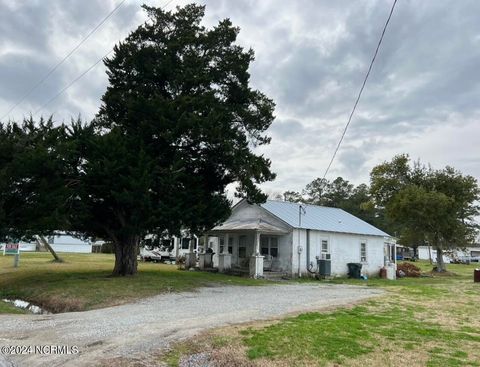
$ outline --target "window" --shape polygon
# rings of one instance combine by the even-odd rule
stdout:
[[[269,239],[268,237],[264,237],[262,236],[260,240],[261,251],[261,255],[266,256],[264,255],[269,255]]]
[[[321,252],[324,253],[328,253],[329,251],[328,244],[328,240],[322,240],[321,243]]]
[[[245,258],[246,256],[246,247],[247,237],[245,236],[240,236],[239,239],[238,258]]]
[[[185,250],[185,249],[189,249],[189,247],[190,239],[188,238],[182,238],[181,243],[181,248]]]
[[[224,250],[224,239],[225,238],[221,237],[219,239],[219,253],[222,254]]]
[[[227,250],[229,254],[232,254],[233,250],[233,237],[229,236],[228,239],[228,245]],[[220,245],[219,249],[220,253],[224,253],[225,241],[224,237],[221,237],[220,240]]]
[[[275,258],[278,257],[278,238],[276,237],[270,237],[270,255]]]
[[[362,262],[366,262],[367,260],[367,246],[366,242],[361,242],[360,245],[360,261]]]
[[[273,237],[261,236],[260,240],[261,254],[261,255],[265,256],[269,255],[273,257],[277,257],[278,255],[278,239],[277,237]]]
[[[162,242],[162,246],[165,250],[170,251],[174,250],[173,249],[173,245],[172,242],[174,242],[170,239],[163,239]]]

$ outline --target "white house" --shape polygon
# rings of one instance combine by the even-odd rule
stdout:
[[[57,252],[76,253],[92,253],[92,245],[91,241],[87,240],[83,240],[63,233],[58,233],[53,236],[49,236],[47,239],[53,250]]]
[[[52,236],[47,236],[47,241],[56,252],[75,253],[92,253],[92,245],[91,241],[79,239],[61,232],[60,232]],[[20,251],[24,252],[29,251],[37,251],[38,247],[37,242],[23,242],[23,241],[19,243],[20,245]],[[0,249],[3,249],[4,244],[0,244]]]
[[[362,273],[373,276],[378,275],[381,268],[389,262],[395,263],[395,245],[393,239],[388,234],[341,209],[270,200],[263,204],[249,204],[245,199],[232,208],[231,216],[223,223],[208,231],[208,236],[217,238],[218,265],[220,272],[235,269],[247,269],[253,277],[263,276],[263,271],[279,272],[290,276],[305,275],[317,268],[317,258],[331,259],[331,276],[345,276],[348,271],[347,263],[362,263]],[[209,243],[213,243],[209,237]]]
[[[466,261],[464,260],[477,261],[477,263],[480,259],[480,246],[474,247],[459,248],[445,251],[443,257],[444,263],[450,263],[459,260]],[[422,260],[429,260],[430,258],[434,261],[438,260],[437,259],[437,252],[435,248],[426,246],[418,246],[418,258]]]

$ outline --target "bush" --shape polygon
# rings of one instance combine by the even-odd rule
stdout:
[[[421,273],[421,269],[418,267],[410,263],[405,262],[397,265],[397,277],[400,277],[400,271],[403,271],[405,277],[420,277]]]

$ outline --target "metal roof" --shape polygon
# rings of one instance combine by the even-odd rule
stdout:
[[[251,230],[260,231],[263,233],[288,233],[289,231],[274,225],[263,220],[254,218],[255,219],[251,219],[242,221],[227,221],[213,228],[209,233],[232,231],[238,231]]]
[[[377,228],[347,212],[341,209],[306,204],[302,204],[305,209],[305,214],[301,214],[301,224],[299,227],[299,203],[286,202],[282,201],[267,200],[264,204],[260,204],[263,208],[290,225],[295,228],[310,229],[331,232],[347,233],[387,237],[391,236]]]

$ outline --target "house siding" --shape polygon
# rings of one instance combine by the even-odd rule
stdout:
[[[381,267],[384,265],[384,246],[385,240],[381,237],[339,233],[326,232],[315,230],[310,230],[310,251],[307,251],[307,230],[303,229],[294,229],[292,235],[293,240],[292,253],[293,253],[291,275],[297,275],[300,260],[300,272],[304,275],[309,275],[307,268],[307,264],[313,262],[313,268],[316,269],[317,256],[321,256],[321,241],[327,239],[331,256],[331,270],[333,276],[346,276],[348,271],[346,263],[360,263],[360,242],[367,242],[367,261],[363,263],[362,272],[370,276],[377,276]],[[299,255],[297,250],[299,242],[303,249],[302,253]],[[309,252],[309,258],[306,257]]]

